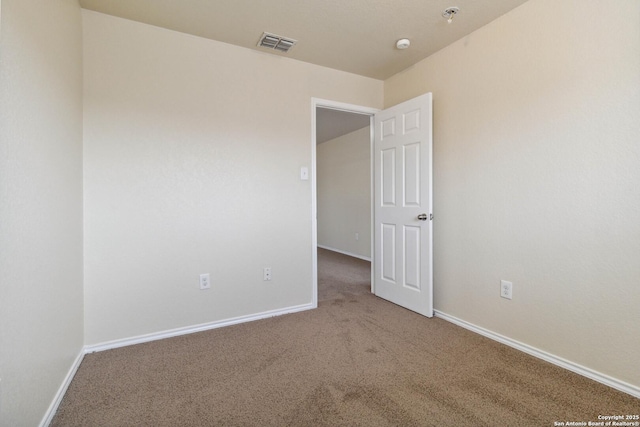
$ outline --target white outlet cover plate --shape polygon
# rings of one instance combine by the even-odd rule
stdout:
[[[512,282],[501,280],[501,297],[511,300],[512,298],[512,292],[513,286]]]
[[[207,274],[200,274],[199,281],[200,289],[202,290],[206,289],[210,289],[211,285],[210,280],[210,276],[207,272]]]

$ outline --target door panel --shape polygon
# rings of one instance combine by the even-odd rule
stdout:
[[[420,274],[420,259],[421,255],[420,250],[420,245],[421,231],[420,227],[412,226],[405,226],[404,246],[405,252],[404,256],[405,268],[404,270],[405,286],[419,291],[421,279]]]
[[[395,193],[396,189],[396,162],[395,157],[396,148],[383,150],[381,154],[382,162],[381,166],[382,198],[382,202],[383,206],[395,206],[396,202],[396,197]]]
[[[396,246],[395,242],[396,242],[395,224],[381,224],[382,226],[381,236],[382,242],[381,242],[382,274],[382,278],[387,281],[392,283],[396,283]]]
[[[404,206],[409,206],[420,207],[420,189],[421,185],[420,178],[420,141],[404,146],[404,154],[403,158],[404,162],[403,166],[404,174]]]
[[[375,159],[374,188],[374,287],[376,295],[429,317],[433,316],[432,275],[432,195],[432,97],[429,93],[390,108],[376,114],[374,152]]]

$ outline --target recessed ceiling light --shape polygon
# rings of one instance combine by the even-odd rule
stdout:
[[[397,41],[396,45],[397,49],[404,50],[402,49],[407,49],[410,45],[410,40],[408,39],[401,39]]]

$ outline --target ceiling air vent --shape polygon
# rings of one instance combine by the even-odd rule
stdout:
[[[276,50],[285,53],[289,51],[297,42],[297,40],[291,39],[265,32],[261,37],[258,46]]]

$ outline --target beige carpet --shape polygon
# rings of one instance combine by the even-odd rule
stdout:
[[[194,334],[87,355],[61,404],[51,426],[553,426],[555,421],[596,421],[599,414],[640,414],[639,400],[460,328],[438,318],[427,319],[369,294],[369,263],[320,249],[319,309]]]

